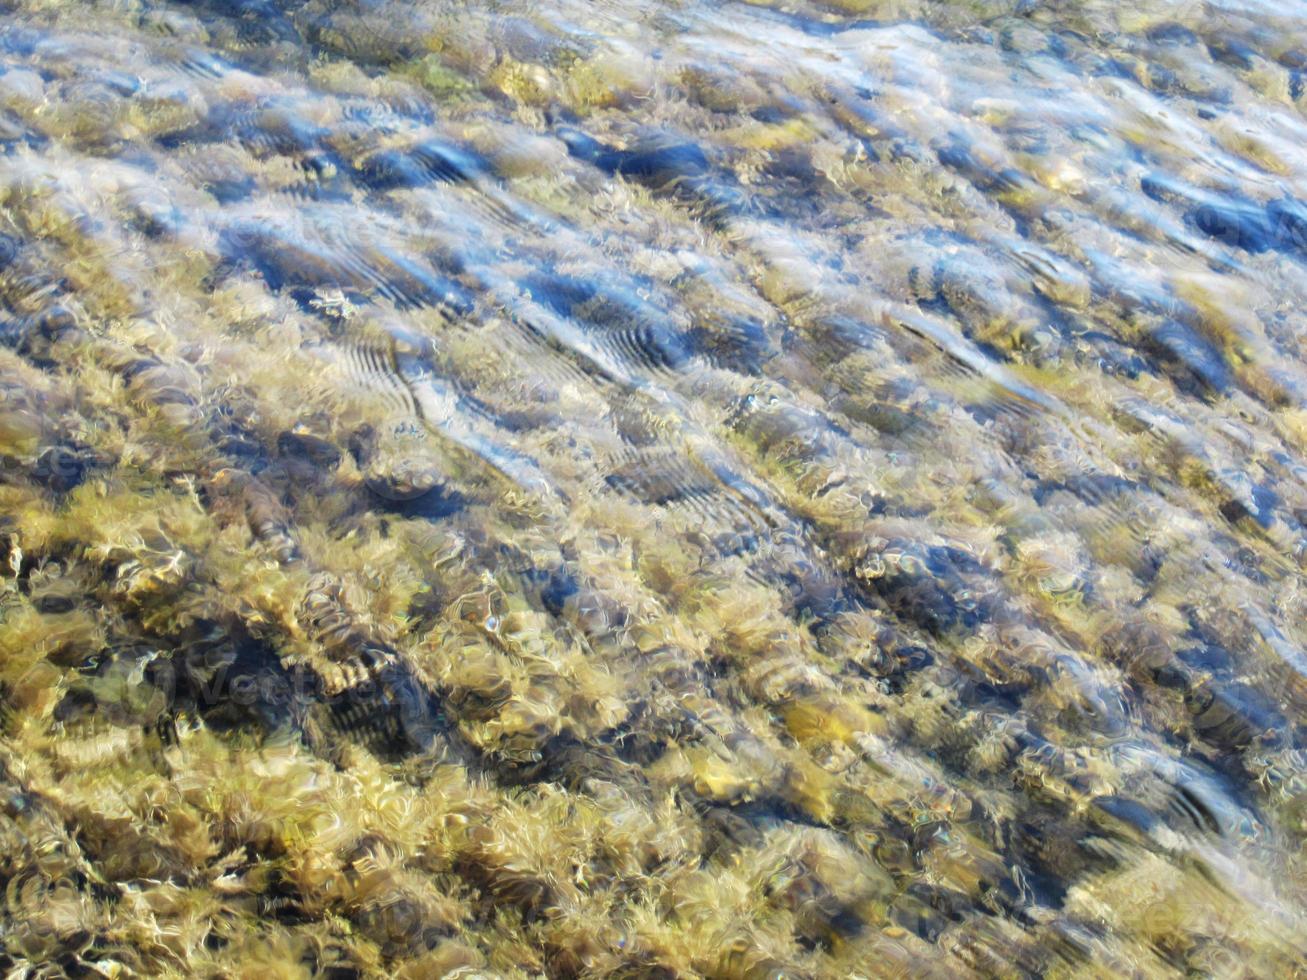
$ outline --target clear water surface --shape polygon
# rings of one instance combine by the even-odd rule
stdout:
[[[1307,9],[1295,0],[671,2],[367,0],[3,0],[0,19],[0,955],[7,976],[1301,977],[1307,936],[1307,313]]]

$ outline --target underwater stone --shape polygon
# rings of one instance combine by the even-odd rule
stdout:
[[[1205,235],[1231,247],[1236,247],[1255,254],[1267,251],[1274,243],[1272,232],[1262,212],[1250,205],[1232,204],[1202,204],[1189,213],[1188,217],[1195,227]]]

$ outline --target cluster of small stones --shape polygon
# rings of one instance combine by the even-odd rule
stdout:
[[[1196,2],[1059,3],[832,0],[823,4],[455,3],[408,0],[8,0],[0,15],[0,961],[10,976],[709,976],[1301,976],[1307,932],[1307,329],[1307,161],[1302,157],[1307,31],[1299,20]]]

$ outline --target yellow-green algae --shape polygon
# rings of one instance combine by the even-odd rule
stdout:
[[[0,397],[0,858],[3,964],[14,976],[1293,976],[1302,974],[1307,820],[1303,286],[1305,166],[1298,148],[1307,37],[1292,15],[1189,3],[554,4],[17,2],[0,14]]]

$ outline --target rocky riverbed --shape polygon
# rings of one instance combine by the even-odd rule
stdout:
[[[1307,8],[1296,2],[804,0],[454,4],[438,0],[3,0],[0,18],[0,958],[8,977],[937,977],[1302,976],[1307,955],[1307,123]]]

